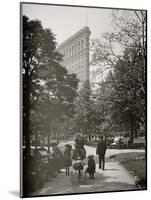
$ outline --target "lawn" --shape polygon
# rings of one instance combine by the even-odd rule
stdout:
[[[134,178],[137,185],[139,185],[141,189],[145,189],[147,188],[146,169],[146,162],[145,153],[134,152],[132,153],[123,153],[112,156],[111,157],[115,159],[125,167],[128,171]]]

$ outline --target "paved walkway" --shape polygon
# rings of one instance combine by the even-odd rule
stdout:
[[[114,160],[110,159],[107,159],[107,160],[104,171],[98,168],[98,164],[97,164],[96,164],[96,168],[95,179],[89,179],[88,174],[87,176],[83,175],[81,179],[78,179],[76,174],[73,171],[70,176],[66,176],[65,174],[65,170],[62,170],[62,173],[58,174],[57,178],[55,178],[45,184],[43,188],[38,191],[37,191],[32,195],[47,195],[58,194],[79,193],[95,192],[114,191],[130,190],[134,190],[138,189],[132,177],[131,176],[124,167]],[[86,146],[87,155],[91,153],[95,154],[95,148]],[[108,150],[107,155],[108,158],[111,155],[116,154],[114,150]],[[96,163],[98,162],[98,160],[95,156]],[[133,152],[136,150],[132,150],[129,152]]]
[[[145,150],[143,149],[107,149],[106,154],[106,158],[109,158],[110,156],[115,155],[120,153],[124,153],[139,152],[145,152]],[[87,155],[92,154],[94,154],[95,156],[96,152],[96,148],[94,147],[89,146],[85,146],[87,154]],[[64,149],[64,145],[68,143],[72,145],[73,146],[74,146],[74,142],[72,141],[68,142],[61,143],[59,144],[59,148]]]
[[[103,171],[99,169],[98,168],[98,164],[95,175],[95,179],[91,179],[90,180],[88,176],[84,176],[80,179],[78,179],[76,174],[72,173],[70,176],[66,176],[64,172],[59,174],[57,178],[53,179],[45,184],[44,188],[36,192],[35,191],[35,195],[41,195],[62,194],[75,193],[100,192],[109,191],[130,190],[134,190],[138,189],[135,184],[132,178],[131,177],[123,167],[116,162],[107,162],[106,167],[107,168]]]

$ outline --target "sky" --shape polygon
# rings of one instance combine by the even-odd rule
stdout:
[[[111,23],[111,17],[112,9],[89,8],[85,7],[77,7],[59,6],[51,5],[31,4],[23,4],[22,13],[27,16],[31,19],[38,19],[41,21],[44,28],[50,28],[52,31],[56,36],[56,40],[58,44],[62,43],[62,42],[85,26],[89,26],[91,33],[90,37],[91,39],[97,37],[97,38],[101,37],[101,33],[112,30]]]
[[[24,3],[22,8],[22,14],[28,16],[30,20],[33,19],[31,20],[37,19],[41,21],[43,27],[51,29],[51,30],[55,35],[57,44],[59,45],[75,33],[85,26],[89,27],[91,32],[90,36],[90,40],[96,38],[101,38],[102,33],[108,32],[112,32],[113,31],[112,22],[112,15],[113,9],[98,8],[82,7],[77,7],[54,5],[36,4],[32,4]],[[92,73],[90,73],[93,76],[89,78],[92,79],[97,82],[100,78],[99,74],[98,73],[95,79]],[[90,72],[97,70],[101,66],[94,66],[96,67],[90,66]],[[124,15],[128,16],[133,12],[127,13],[128,11],[125,10],[121,10],[123,16]],[[104,73],[101,75],[101,80],[103,76],[104,78]]]

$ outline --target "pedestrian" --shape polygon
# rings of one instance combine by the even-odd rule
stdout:
[[[64,158],[64,162],[66,171],[66,175],[68,175],[69,177],[70,167],[72,164],[72,155],[71,154],[72,150],[72,146],[68,144],[65,145]]]
[[[86,155],[86,151],[84,147],[84,141],[82,137],[78,136],[75,140],[75,145],[74,143],[75,149],[73,151],[73,155],[72,156],[73,160],[80,160],[78,159],[82,160],[85,159]]]
[[[88,167],[86,171],[88,174],[89,172],[89,175],[90,179],[94,179],[94,175],[96,166],[94,158],[94,155],[89,155],[88,158]]]
[[[96,151],[96,155],[100,156],[99,157],[99,166],[100,170],[102,166],[103,171],[105,167],[105,156],[106,150],[107,148],[106,143],[103,138],[103,136],[101,136],[100,139],[99,143],[98,143]]]
[[[65,167],[64,166],[64,161],[62,153],[59,148],[58,149],[57,143],[54,143],[52,146],[53,151],[52,155],[54,162],[55,167],[57,172],[60,173],[61,172],[61,168]]]
[[[48,181],[52,176],[53,178],[57,177],[57,173],[56,164],[54,161],[53,157],[52,152],[49,152],[48,157],[48,170],[47,177]]]

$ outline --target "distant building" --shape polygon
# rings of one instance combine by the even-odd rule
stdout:
[[[63,60],[61,63],[68,71],[69,73],[73,73],[77,74],[77,78],[80,80],[79,87],[86,81],[89,80],[89,38],[91,31],[90,33],[89,27],[84,27],[81,29],[61,44],[59,46],[57,50],[59,50],[57,51],[63,55],[64,55]]]

